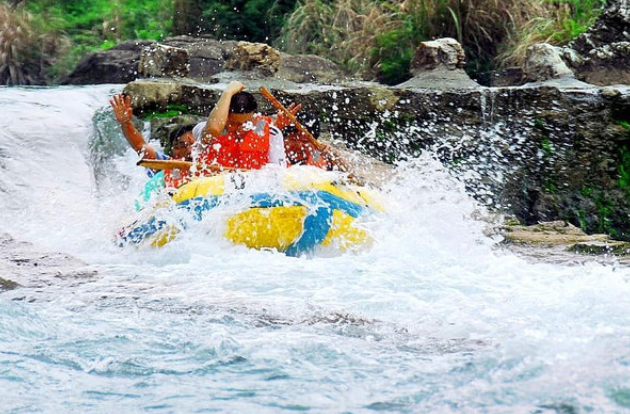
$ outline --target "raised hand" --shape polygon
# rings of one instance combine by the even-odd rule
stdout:
[[[245,89],[245,85],[238,81],[231,81],[226,88],[224,93],[228,93],[231,95],[233,95]]]
[[[122,125],[128,123],[132,121],[133,114],[133,110],[131,106],[131,99],[129,96],[125,96],[121,94],[118,94],[113,96],[109,102],[113,109],[114,114],[118,122]]]

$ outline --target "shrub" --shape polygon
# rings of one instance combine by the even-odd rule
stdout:
[[[455,37],[465,49],[468,63],[467,72],[484,83],[483,77],[492,68],[521,62],[526,48],[535,42],[544,41],[556,44],[568,42],[589,27],[600,12],[604,0],[516,0],[508,2],[501,0],[415,0],[393,1],[343,0],[300,1],[296,10],[287,20],[283,28],[281,47],[291,53],[316,53],[329,58],[349,70],[359,70],[366,78],[375,78],[390,84],[401,82],[408,77],[408,65],[419,43],[424,40],[445,37]]]
[[[54,62],[54,57],[68,45],[67,38],[54,31],[46,31],[41,21],[25,10],[23,2],[15,6],[6,3],[0,3],[0,84],[8,85],[37,84],[46,83],[47,70]]]
[[[532,17],[521,25],[521,28],[510,41],[503,44],[496,59],[498,67],[504,67],[512,65],[520,65],[524,63],[527,48],[537,43],[548,43],[554,45],[563,45],[574,39],[580,34],[585,32],[595,21],[600,14],[605,4],[605,0],[548,0],[541,2],[545,7],[539,16]]]

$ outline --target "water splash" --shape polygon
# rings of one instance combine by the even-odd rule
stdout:
[[[534,264],[494,248],[494,241],[483,235],[485,211],[465,190],[474,175],[453,176],[428,154],[397,165],[394,176],[383,184],[390,214],[369,224],[377,241],[370,250],[336,257],[293,258],[272,252],[251,250],[216,240],[204,243],[203,228],[162,249],[149,251],[119,249],[110,242],[113,229],[133,210],[133,200],[147,177],[134,165],[135,155],[114,145],[102,162],[112,167],[99,170],[103,180],[93,179],[89,142],[93,113],[106,106],[108,97],[120,87],[0,89],[1,131],[0,188],[3,193],[0,227],[17,239],[32,242],[34,251],[58,251],[78,256],[85,262],[67,265],[90,273],[84,278],[69,276],[71,269],[61,268],[55,277],[52,263],[43,261],[47,274],[27,285],[0,294],[0,375],[4,411],[70,411],[149,410],[161,412],[207,410],[271,412],[300,409],[322,412],[530,412],[587,411],[620,412],[627,408],[629,332],[627,321],[630,272],[625,267],[588,262],[574,266],[543,263]]]

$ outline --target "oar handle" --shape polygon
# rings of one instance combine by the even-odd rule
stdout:
[[[314,136],[297,120],[296,116],[292,113],[276,98],[271,93],[265,86],[261,86],[260,89],[261,94],[277,109],[285,113],[288,118],[295,124],[296,128],[304,134],[308,139],[318,150],[323,151],[325,147],[323,144],[316,140]]]
[[[142,159],[137,162],[137,166],[140,166],[156,170],[175,169],[189,170],[193,166],[193,162],[181,160],[164,160],[146,159]],[[197,163],[197,169],[202,171],[219,172],[232,172],[237,170],[237,169],[214,164],[207,164]]]
[[[137,162],[137,166],[140,166],[156,170],[171,169],[189,169],[192,167],[193,163],[189,161],[179,160],[164,160],[146,159],[142,159]]]

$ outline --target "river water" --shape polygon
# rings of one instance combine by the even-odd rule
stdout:
[[[454,179],[427,157],[399,166],[383,188],[389,212],[369,223],[376,243],[364,252],[297,258],[232,246],[206,232],[192,232],[159,250],[119,248],[111,241],[116,229],[133,211],[133,200],[147,178],[120,137],[107,107],[110,95],[123,89],[121,84],[83,87],[0,89],[0,278],[20,283],[15,289],[0,290],[0,413],[122,412],[187,413],[207,412],[420,413],[621,413],[630,411],[630,269],[612,261],[557,264],[530,261],[496,248],[496,241],[483,235],[484,222],[473,219],[481,210]]]

